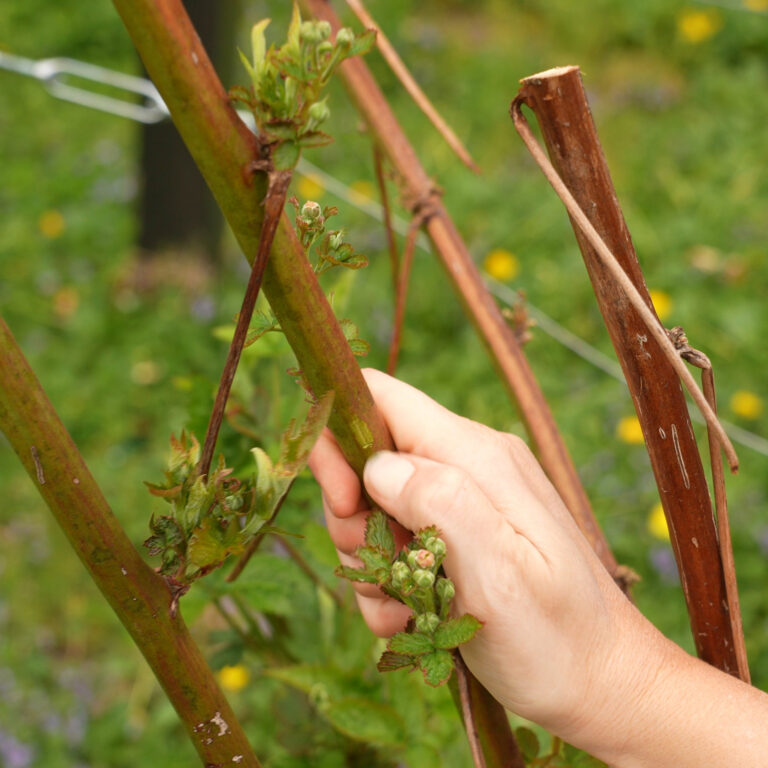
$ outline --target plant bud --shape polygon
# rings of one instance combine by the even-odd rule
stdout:
[[[432,551],[425,549],[416,550],[416,555],[415,560],[419,568],[424,569],[431,569],[435,564],[435,556]]]
[[[333,44],[329,41],[326,40],[317,46],[317,51],[318,55],[322,56],[322,55],[330,52],[333,48]]]
[[[431,571],[422,569],[416,569],[413,573],[413,579],[416,585],[421,588],[431,588],[435,581],[435,575]]]
[[[426,613],[424,614],[420,614],[415,617],[415,626],[418,631],[428,634],[433,633],[440,624],[440,619],[435,613]]]
[[[306,21],[301,23],[300,34],[301,39],[309,43],[321,43],[330,36],[331,28],[329,23],[324,21]]]
[[[225,498],[225,502],[228,509],[232,511],[236,511],[242,508],[244,501],[243,497],[240,495],[230,495]]]
[[[455,588],[451,580],[442,577],[437,580],[436,591],[442,605],[445,605],[452,600],[455,595]]]
[[[392,565],[391,572],[391,578],[393,586],[400,587],[404,585],[411,576],[411,572],[407,565],[401,561],[397,561]]]
[[[425,543],[425,548],[435,555],[437,557],[443,557],[446,553],[446,546],[443,540],[438,537],[430,537]]]
[[[340,29],[336,37],[336,43],[339,47],[346,48],[350,48],[355,37],[353,30],[345,26],[344,28]]]
[[[330,116],[330,111],[326,103],[327,99],[323,99],[323,100],[315,102],[308,109],[309,122],[312,129],[329,118]]]
[[[316,201],[306,201],[302,207],[301,212],[301,217],[309,221],[314,221],[321,215],[321,207]]]
[[[343,230],[339,230],[339,231],[332,235],[329,240],[329,244],[332,249],[337,249],[343,244],[343,240],[344,234]]]

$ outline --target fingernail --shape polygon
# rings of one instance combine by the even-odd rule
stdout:
[[[414,472],[414,467],[411,462],[395,453],[387,451],[382,451],[373,455],[367,462],[364,469],[364,481],[367,489],[378,497],[384,499],[394,499],[399,496],[403,488]]]

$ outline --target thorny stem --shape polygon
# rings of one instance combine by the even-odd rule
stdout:
[[[244,346],[261,285],[268,258],[284,206],[293,171],[273,171],[269,173],[268,189],[264,202],[265,212],[259,240],[257,254],[252,266],[233,338],[230,345],[209,421],[198,467],[198,474],[204,476],[208,474],[232,385]]]
[[[597,253],[603,263],[623,290],[632,306],[642,318],[648,330],[660,346],[666,357],[688,390],[710,428],[725,452],[731,470],[734,474],[738,469],[738,458],[731,442],[699,387],[677,353],[658,319],[645,303],[636,288],[574,198],[536,140],[521,109],[523,101],[518,98],[513,103],[511,111],[515,127],[535,160],[571,216]]]
[[[347,3],[356,15],[364,27],[376,30],[376,43],[381,54],[389,66],[416,104],[433,124],[449,146],[466,166],[475,173],[479,174],[480,170],[463,144],[454,132],[437,111],[426,95],[410,73],[397,52],[379,26],[370,15],[361,0],[347,0]]]
[[[392,340],[390,346],[387,367],[387,372],[391,375],[395,375],[400,348],[405,315],[407,295],[416,241],[420,230],[421,222],[420,217],[414,217],[409,228],[404,249],[403,257],[398,274]]]

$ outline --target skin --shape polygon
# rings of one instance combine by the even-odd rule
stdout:
[[[768,695],[695,659],[666,638],[628,602],[597,559],[531,452],[518,436],[501,433],[451,413],[419,391],[378,371],[363,372],[399,451],[376,453],[365,466],[364,480],[366,495],[394,518],[397,541],[404,545],[411,532],[435,523],[440,528],[449,551],[443,567],[456,586],[455,614],[471,613],[484,622],[483,630],[460,650],[471,671],[506,708],[537,723],[617,768],[763,767],[768,764]],[[322,489],[327,525],[343,564],[359,565],[353,553],[362,542],[369,501],[330,433],[324,433],[313,452],[309,463]],[[372,632],[385,637],[402,630],[410,614],[406,607],[383,595],[374,585],[354,584],[360,609]]]

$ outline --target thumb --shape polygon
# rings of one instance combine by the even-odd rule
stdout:
[[[469,548],[484,547],[499,535],[503,518],[468,474],[459,468],[409,454],[382,451],[371,457],[366,464],[363,477],[365,486],[372,499],[407,529],[416,531],[432,525],[439,528],[449,550],[456,554]]]

